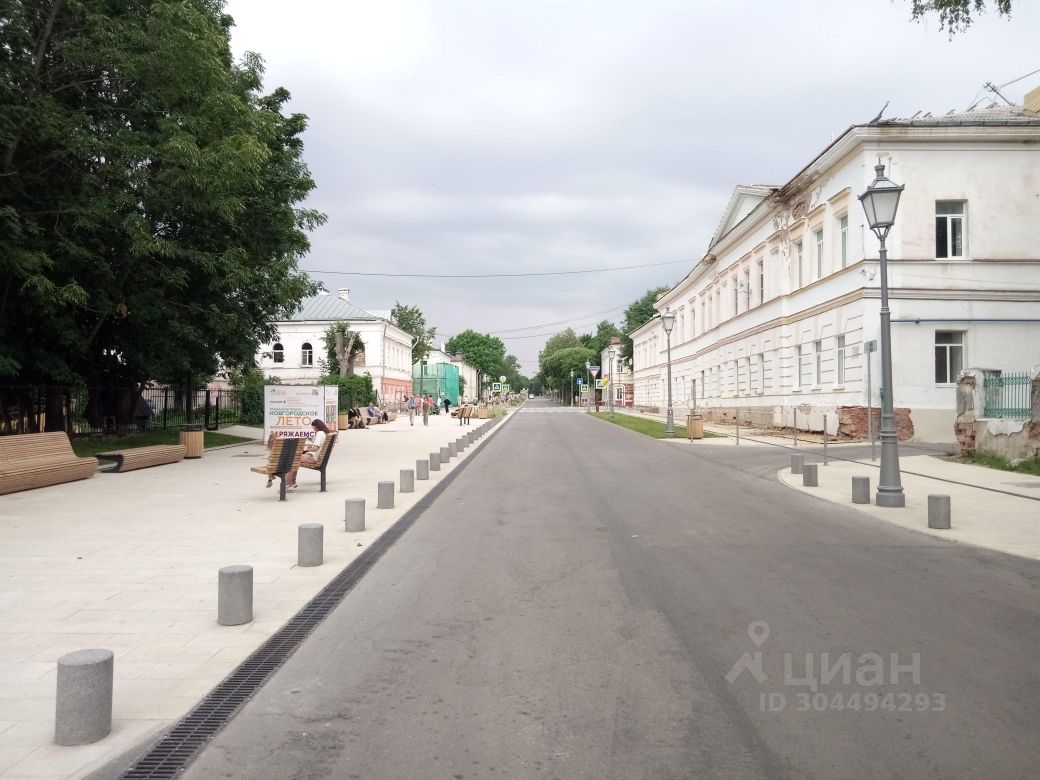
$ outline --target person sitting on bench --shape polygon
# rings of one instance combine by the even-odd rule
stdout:
[[[348,419],[348,429],[365,429],[365,422],[358,408],[349,408],[347,413]]]
[[[320,419],[315,419],[310,423],[315,432],[314,438],[304,442],[304,453],[301,459],[301,465],[316,466],[317,462],[316,452],[320,450],[330,430],[326,424]],[[298,470],[293,470],[286,473],[286,492],[293,492],[297,487],[297,476]]]
[[[367,415],[371,418],[384,422],[388,422],[389,418],[387,413],[382,411],[374,403],[370,403],[367,409]]]

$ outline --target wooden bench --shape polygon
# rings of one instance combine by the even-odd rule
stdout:
[[[186,453],[186,448],[181,445],[156,445],[143,447],[99,453],[97,457],[102,460],[111,460],[115,462],[114,466],[103,470],[107,472],[124,472],[137,469],[177,462],[183,459]]]
[[[270,450],[266,466],[256,466],[251,468],[251,472],[265,474],[268,478],[268,488],[276,476],[280,480],[279,501],[286,501],[286,490],[285,477],[288,473],[299,469],[303,452],[303,447],[299,439],[274,439],[270,444]]]
[[[474,409],[474,406],[467,405],[464,409],[463,418],[466,425],[471,425],[471,421]]]
[[[316,459],[316,463],[310,464],[301,460],[301,467],[320,471],[320,492],[326,492],[326,469],[333,449],[338,437],[337,432],[332,432],[327,434],[320,448],[316,451],[312,452]]]
[[[40,433],[0,436],[0,495],[83,479],[91,478],[97,471],[98,458],[76,456],[67,435],[63,432]]]

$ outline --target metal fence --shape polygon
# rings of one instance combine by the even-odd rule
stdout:
[[[1032,381],[1028,373],[1006,373],[1002,374],[987,374],[984,378],[984,418],[999,418],[1028,419],[1031,415],[1031,391]]]
[[[198,424],[211,431],[232,425],[263,425],[263,390],[209,389],[186,391],[168,387],[147,387],[142,389],[111,387],[0,386],[0,435],[63,430],[72,435],[122,434],[155,430],[175,429],[186,424]]]

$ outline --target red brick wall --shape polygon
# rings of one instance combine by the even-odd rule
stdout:
[[[867,407],[861,406],[844,406],[838,408],[839,420],[839,436],[862,439],[868,438],[868,426]],[[896,408],[895,412],[898,440],[910,440],[914,434],[914,429],[909,408]],[[880,429],[880,409],[873,407],[872,412],[875,437]]]

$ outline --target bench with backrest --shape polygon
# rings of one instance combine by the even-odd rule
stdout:
[[[470,425],[474,409],[473,405],[467,405],[464,409],[463,418],[466,425]]]
[[[301,461],[301,467],[320,471],[320,492],[326,492],[326,469],[338,436],[337,432],[329,432],[326,436],[320,448],[312,453],[317,461],[313,465],[305,461]]]
[[[40,433],[0,436],[0,494],[4,494],[93,477],[97,470],[98,460],[93,457],[78,457],[74,452],[67,434],[63,432]]]
[[[106,472],[122,472],[177,462],[185,458],[186,448],[182,445],[156,445],[143,447],[99,453],[97,457],[102,460],[109,460],[114,461],[115,466],[105,469]]]
[[[286,490],[285,477],[288,473],[299,469],[303,452],[303,447],[300,439],[273,439],[270,443],[270,449],[266,465],[252,467],[251,471],[255,473],[264,474],[268,477],[268,488],[276,477],[280,479],[279,500],[283,502],[286,498]]]

